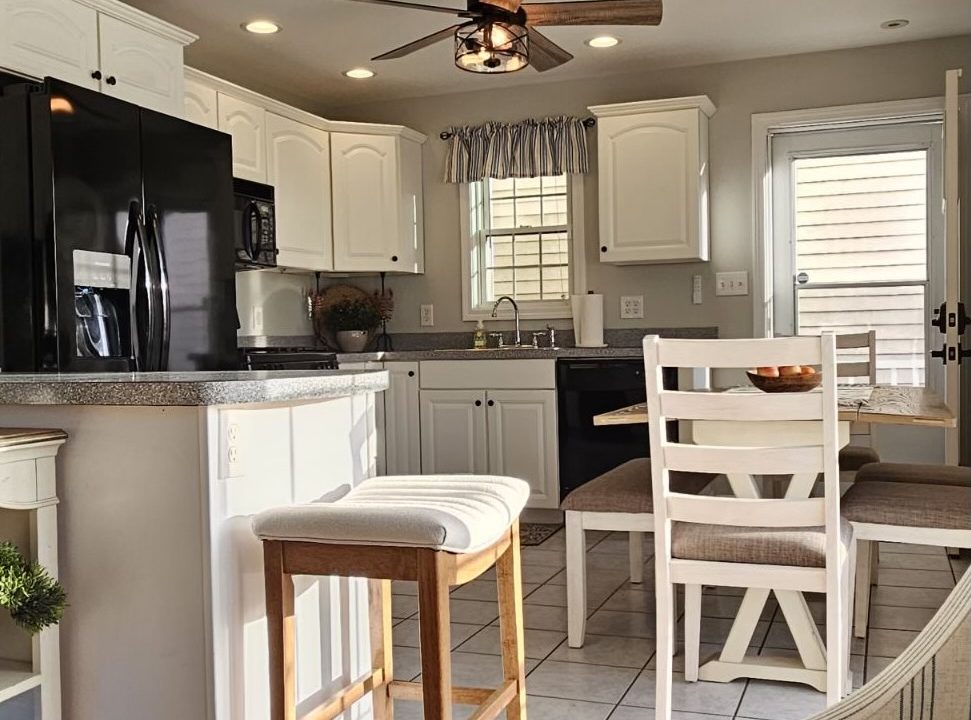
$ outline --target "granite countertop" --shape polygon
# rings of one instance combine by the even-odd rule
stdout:
[[[357,353],[337,353],[338,364],[389,361],[469,360],[524,359],[587,358],[641,358],[643,354],[642,347],[619,347],[587,348],[575,347],[559,348],[498,349],[494,348],[475,350],[469,348],[390,351],[380,351]]]
[[[379,392],[388,388],[388,373],[381,370],[300,370],[296,371],[229,371],[207,372],[32,374],[0,373],[0,405],[101,405],[124,406],[196,406],[229,405],[312,400]]]

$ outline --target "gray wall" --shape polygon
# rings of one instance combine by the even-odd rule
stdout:
[[[751,114],[756,113],[943,95],[945,70],[966,65],[971,53],[971,36],[657,71],[529,86],[498,92],[474,92],[331,109],[329,118],[404,124],[430,135],[424,150],[426,275],[390,279],[397,305],[392,331],[419,331],[419,304],[435,304],[435,331],[471,331],[474,325],[461,321],[459,212],[458,187],[441,182],[445,146],[437,134],[449,125],[563,114],[585,116],[589,105],[701,94],[707,94],[719,108],[710,123],[711,199],[711,262],[703,263],[626,267],[601,265],[598,258],[597,176],[594,171],[585,178],[586,243],[589,289],[606,294],[606,327],[718,325],[723,337],[750,336],[752,329],[752,297],[714,297],[714,272],[753,269],[751,155]],[[619,320],[619,296],[630,294],[645,295],[645,320]],[[704,277],[704,304],[697,306],[691,304],[691,279],[695,273]],[[469,75],[469,87],[474,89],[477,77]],[[961,90],[967,93],[970,71]],[[590,134],[595,160],[595,136]]]

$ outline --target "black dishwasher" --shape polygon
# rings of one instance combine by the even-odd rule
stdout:
[[[605,472],[631,459],[649,456],[648,425],[593,426],[593,416],[645,401],[646,395],[643,360],[639,358],[621,359],[592,359],[561,359],[557,361],[557,388],[560,490],[561,499],[574,489]],[[677,374],[674,369],[664,369],[664,386],[669,389],[676,388]],[[676,439],[676,429],[670,428],[668,437]]]

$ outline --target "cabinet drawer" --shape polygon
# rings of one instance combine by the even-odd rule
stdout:
[[[6,503],[11,504],[23,504],[37,502],[38,498],[36,463],[34,459],[15,462],[0,464],[0,506]]]
[[[495,360],[491,361],[469,360],[422,361],[420,372],[421,388],[427,389],[555,389],[555,360]]]

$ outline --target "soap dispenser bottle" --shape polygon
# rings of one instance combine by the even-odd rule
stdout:
[[[487,338],[483,322],[480,318],[477,323],[474,335],[473,344],[473,349],[483,349],[487,347]]]

